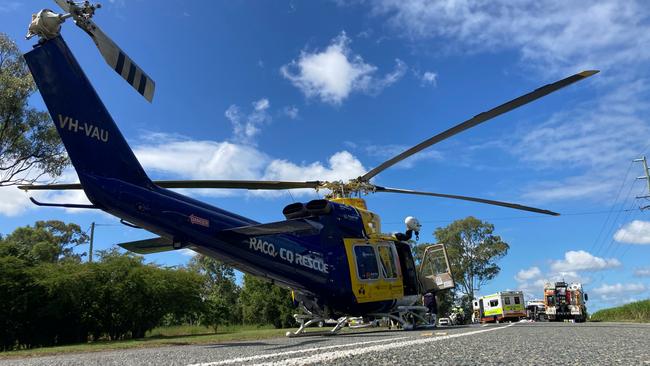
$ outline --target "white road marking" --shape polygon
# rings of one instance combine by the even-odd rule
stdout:
[[[504,329],[514,325],[510,324],[502,327],[497,327],[468,332],[430,338],[420,338],[413,340],[376,345],[368,347],[342,351],[338,351],[319,354],[306,357],[286,359],[272,362],[256,364],[254,366],[293,366],[327,362],[346,357],[352,357],[367,353],[384,351],[396,348],[401,348],[416,345],[426,344],[448,339],[472,335]]]
[[[186,366],[213,366],[244,362],[248,361],[259,360],[281,356],[305,353],[333,349],[356,346],[360,346],[382,342],[388,342],[408,338],[410,337],[395,337],[393,338],[384,338],[386,339],[368,341],[345,344],[341,344],[329,346],[318,347],[275,353],[258,355],[246,357],[242,357],[212,362],[191,364]]]

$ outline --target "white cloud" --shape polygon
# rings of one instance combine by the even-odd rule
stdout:
[[[307,51],[302,51],[299,58],[282,67],[280,71],[283,76],[289,80],[308,97],[315,97],[324,102],[337,105],[342,103],[352,92],[361,92],[372,95],[380,92],[385,88],[400,80],[406,72],[407,67],[401,60],[397,59],[394,71],[380,78],[374,76],[377,70],[376,66],[366,63],[360,55],[354,55],[349,46],[350,40],[343,31],[339,36],[332,40],[331,44],[324,50],[311,53]]]
[[[650,222],[646,221],[635,220],[620,228],[614,235],[614,239],[618,242],[634,244],[650,244]]]
[[[557,260],[552,262],[551,269],[555,272],[595,271],[617,267],[621,265],[620,261],[614,258],[606,259],[594,256],[588,252],[582,250],[577,251],[567,251],[563,260]]]
[[[614,295],[632,294],[636,294],[646,292],[647,288],[644,284],[640,283],[629,283],[625,284],[617,283],[612,285],[603,284],[599,287],[594,289],[592,292],[604,298]]]
[[[148,172],[155,172],[174,175],[190,179],[255,179],[259,177],[259,173],[271,159],[265,154],[251,146],[225,142],[219,142],[204,140],[182,140],[172,141],[166,140],[160,143],[135,146],[134,151],[138,159]]]
[[[634,271],[634,276],[639,277],[650,277],[650,267],[646,267],[644,268],[639,268]]]
[[[43,203],[56,203],[91,204],[85,194],[82,190],[43,191],[29,191],[26,193],[13,186],[0,187],[0,215],[11,217],[18,216],[29,210],[39,208],[29,200],[29,196]],[[78,182],[78,178],[73,168],[67,168],[61,176],[55,179],[46,175],[41,177],[35,184],[48,183],[73,183]],[[86,209],[65,208],[65,212],[86,212]]]
[[[135,146],[134,152],[146,170],[167,177],[176,177],[186,179],[218,179],[306,181],[313,180],[345,180],[358,177],[366,171],[361,162],[349,152],[341,151],[332,155],[327,162],[296,163],[286,160],[273,158],[252,146],[227,142],[205,141],[184,139],[172,140],[166,138],[160,143]],[[232,190],[191,190],[196,195],[215,195],[234,194]],[[279,192],[257,191],[254,195],[277,196]],[[291,190],[297,194],[309,194],[314,190]]]
[[[433,72],[429,71],[425,71],[420,77],[422,87],[423,86],[436,86],[437,82],[437,74]]]
[[[365,152],[368,156],[381,158],[384,159],[389,159],[407,150],[411,146],[395,144],[387,144],[385,145],[368,145],[364,147]],[[443,155],[439,150],[427,149],[404,160],[395,165],[395,168],[409,169],[415,166],[417,162],[426,160],[441,161],[443,160]]]
[[[605,69],[620,67],[625,64],[642,64],[650,59],[650,34],[647,27],[650,9],[644,1],[625,1],[609,0],[587,3],[577,0],[562,1],[544,0],[540,1],[528,0],[519,1],[497,0],[493,1],[447,0],[433,2],[424,0],[403,1],[399,0],[382,0],[370,2],[374,14],[386,17],[390,25],[411,39],[443,38],[452,41],[447,43],[466,52],[489,51],[517,49],[525,63],[553,73],[569,68],[573,70],[597,67]]]
[[[292,106],[285,106],[283,109],[283,114],[293,120],[297,119],[299,116],[299,110],[296,106],[290,105]]]
[[[271,117],[268,111],[270,104],[269,99],[263,98],[253,102],[253,109],[249,114],[242,113],[240,108],[236,105],[231,105],[225,112],[226,118],[231,122],[233,129],[233,141],[241,143],[254,145],[255,143],[254,139],[261,131],[260,127],[265,123],[269,123],[271,121]]]
[[[29,209],[32,204],[28,199],[26,195],[24,194],[15,187],[7,186],[9,187],[0,187],[0,214],[11,217],[16,216],[21,214],[28,209]]]
[[[614,195],[625,169],[624,163],[640,154],[647,143],[645,138],[650,132],[646,117],[650,111],[648,103],[650,70],[647,66],[650,56],[650,7],[642,0],[625,1],[609,0],[587,3],[578,0],[560,1],[548,0],[494,1],[468,0],[414,1],[382,0],[368,3],[373,15],[385,18],[397,35],[428,45],[427,40],[449,46],[440,52],[464,53],[516,51],[520,56],[522,69],[531,69],[551,80],[585,69],[598,69],[603,71],[579,87],[602,88],[591,103],[584,103],[554,114],[547,122],[524,133],[517,134],[503,147],[534,168],[548,170],[574,168],[571,174],[552,174],[558,178],[543,180],[523,187],[523,198],[537,202],[584,199],[606,200]]]
[[[192,257],[196,256],[197,252],[194,251],[190,249],[186,248],[185,248],[178,251],[181,255]]]
[[[515,277],[515,279],[519,282],[523,282],[536,278],[540,277],[542,275],[541,271],[538,267],[534,266],[527,269],[523,269],[518,272]]]
[[[554,170],[560,167],[564,170],[571,168],[580,173],[559,179],[541,181],[525,187],[523,197],[539,202],[592,198],[603,200],[614,196],[627,167],[625,163],[638,156],[647,145],[647,137],[650,132],[650,127],[645,118],[650,109],[646,96],[650,90],[650,85],[646,79],[641,79],[608,91],[596,101],[583,104],[570,111],[557,112],[546,122],[517,137],[518,141],[513,141],[510,147],[505,147],[525,162],[538,169]]]
[[[317,162],[299,165],[285,160],[273,160],[266,168],[262,179],[269,180],[297,180],[301,181],[308,180],[325,180],[329,181],[344,180],[355,178],[365,173],[365,169],[360,161],[350,153],[346,151],[342,151],[336,153],[329,158],[327,165]]]

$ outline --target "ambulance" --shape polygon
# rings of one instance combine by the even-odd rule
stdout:
[[[503,291],[490,295],[481,297],[473,302],[474,311],[482,323],[489,322],[514,321],[519,321],[527,316],[525,305],[523,291]]]

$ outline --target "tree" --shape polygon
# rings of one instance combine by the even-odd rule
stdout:
[[[46,175],[51,178],[59,176],[68,163],[68,159],[55,127],[47,113],[28,107],[28,98],[37,90],[26,64],[17,46],[6,34],[0,33],[0,187],[33,182]]]
[[[292,316],[295,310],[289,290],[276,285],[268,281],[246,274],[245,273],[240,297],[243,321],[249,324],[259,324],[257,325],[271,324],[277,328],[290,327],[296,324]]]
[[[20,227],[0,241],[0,256],[4,256],[11,255],[28,261],[37,262],[48,262],[52,263],[67,260],[80,261],[83,255],[75,254],[73,248],[76,246],[88,243],[89,237],[78,225],[73,223],[67,224],[61,221],[55,220],[38,221],[32,226]]]
[[[217,331],[219,325],[238,323],[241,318],[241,313],[238,299],[240,290],[236,283],[234,269],[213,258],[198,254],[189,261],[188,269],[201,275],[204,279],[203,284],[202,296],[204,300],[204,304],[203,321]]]
[[[470,301],[474,298],[474,293],[479,290],[488,281],[494,278],[500,271],[497,261],[506,255],[509,247],[499,236],[493,235],[494,225],[477,219],[471,216],[464,219],[455,221],[446,227],[437,229],[434,233],[437,241],[446,245],[453,277],[461,293],[465,295],[466,299],[460,299],[464,302]]]

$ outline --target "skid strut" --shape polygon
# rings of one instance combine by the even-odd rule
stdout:
[[[405,330],[413,330],[419,325],[425,325],[429,327],[430,323],[426,318],[427,307],[422,306],[398,306],[396,312],[390,313],[379,313],[367,314],[376,319],[387,318],[396,322]],[[342,328],[349,324],[350,318],[346,316],[338,319],[335,327],[328,331],[312,332],[306,332],[306,328],[314,324],[317,324],[322,321],[326,321],[326,318],[317,315],[303,308],[304,314],[294,314],[294,317],[301,326],[295,331],[286,333],[287,337],[311,336],[324,335],[335,335],[339,333]],[[376,326],[379,322],[376,320],[368,324],[353,326],[350,325],[350,328],[359,328]]]

